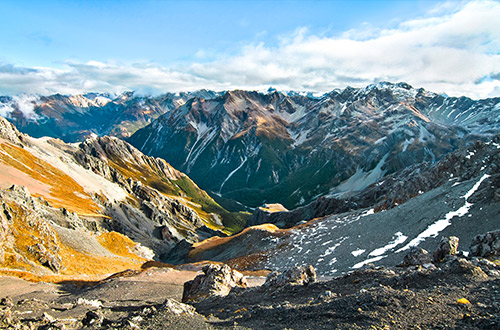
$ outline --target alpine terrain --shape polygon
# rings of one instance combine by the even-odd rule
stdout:
[[[416,89],[404,83],[380,83],[363,88],[350,88],[335,90],[319,98],[292,93],[232,91],[211,99],[195,97],[173,110],[166,113],[131,136],[129,142],[147,154],[164,158],[176,168],[185,172],[204,189],[216,195],[235,200],[247,206],[257,207],[265,203],[281,203],[288,209],[309,203],[321,196],[338,196],[361,190],[389,174],[421,162],[436,162],[448,153],[483,136],[490,136],[500,130],[500,99],[475,100],[442,96],[422,89]]]
[[[477,100],[440,95],[402,83],[381,83],[361,88],[346,88],[318,96],[303,93],[270,91],[191,92],[149,97],[125,93],[116,97],[102,94],[0,97],[0,145],[0,276],[0,304],[0,328],[77,329],[413,329],[496,329],[500,321],[500,98]]]
[[[0,117],[0,194],[2,202],[0,262],[4,273],[29,273],[35,276],[90,274],[106,274],[112,271],[138,267],[148,260],[161,258],[181,241],[193,243],[215,235],[225,236],[240,229],[245,215],[231,214],[216,203],[190,179],[161,159],[146,156],[124,141],[111,137],[92,137],[78,144],[67,144],[60,140],[49,138],[36,139],[18,132],[11,123]]]

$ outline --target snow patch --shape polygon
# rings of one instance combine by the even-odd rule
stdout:
[[[226,178],[221,185],[221,187],[219,188],[219,192],[220,194],[224,185],[239,169],[246,163],[247,159],[246,157],[245,157],[241,164],[230,173],[229,174]]]
[[[383,255],[384,254],[398,245],[404,243],[407,239],[408,237],[404,235],[400,232],[398,232],[394,235],[397,236],[390,242],[386,245],[380,248],[378,248],[370,252],[368,256],[374,257]]]
[[[429,226],[415,238],[408,243],[408,244],[396,251],[398,253],[402,251],[406,250],[417,245],[424,240],[429,237],[436,237],[443,230],[451,224],[451,220],[455,217],[461,217],[468,213],[469,209],[473,205],[466,200],[475,193],[483,181],[491,176],[485,173],[479,180],[462,198],[465,198],[465,204],[458,209],[454,211],[449,212],[445,215],[444,219],[440,219]]]
[[[368,210],[361,214],[360,217],[364,217],[375,213],[375,209],[371,209],[369,210]]]
[[[386,257],[387,256],[379,256],[372,258],[364,260],[364,261],[358,263],[351,267],[352,269],[356,269],[360,268],[365,265],[370,263],[378,261]]]
[[[363,249],[358,249],[356,250],[351,252],[351,254],[355,257],[357,257],[364,253],[367,250]]]
[[[405,140],[402,150],[402,152],[405,152],[407,150],[408,146],[412,144],[413,143],[415,139],[413,138],[409,139],[411,140],[405,139]]]
[[[475,155],[475,152],[473,151],[469,151],[468,155],[466,157],[467,159],[471,159],[471,157]]]

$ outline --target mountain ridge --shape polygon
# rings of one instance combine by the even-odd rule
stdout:
[[[65,276],[117,271],[132,267],[136,268],[149,259],[159,260],[181,241],[193,243],[215,235],[225,236],[241,227],[236,220],[243,215],[229,213],[221,207],[184,174],[174,169],[164,160],[147,156],[124,141],[111,137],[92,137],[77,145],[50,138],[33,138],[18,131],[10,122],[0,116],[0,193],[3,205],[1,235],[8,242],[0,248],[2,272],[31,272],[36,275]],[[91,261],[96,263],[94,272],[89,269],[90,265],[83,260],[77,262],[73,256],[80,258],[82,253],[87,253]],[[115,262],[108,258],[118,258]]]
[[[335,90],[318,99],[313,99],[302,96],[289,96],[274,91],[267,94],[237,90],[209,100],[194,98],[176,109],[161,116],[151,124],[137,131],[128,141],[148,154],[159,156],[168,160],[176,167],[187,172],[201,186],[212,192],[253,207],[268,203],[280,202],[289,209],[309,203],[319,196],[360,190],[387,175],[412,164],[428,161],[434,162],[461,145],[498,132],[500,127],[498,116],[493,116],[499,111],[500,98],[475,101],[465,98],[449,98],[420,89],[415,89],[404,83],[380,83],[362,88],[347,88],[343,90]]]

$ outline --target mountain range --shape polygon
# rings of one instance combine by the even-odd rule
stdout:
[[[239,269],[284,269],[293,265],[313,264],[321,274],[330,276],[355,269],[372,262],[395,263],[410,246],[432,246],[441,234],[456,235],[468,245],[474,235],[498,228],[499,203],[500,98],[474,100],[464,97],[450,97],[415,88],[405,83],[380,83],[361,88],[348,87],[319,96],[299,93],[236,91],[222,92],[201,91],[149,97],[126,93],[114,97],[102,94],[0,97],[0,113],[7,118],[0,121],[1,153],[0,161],[3,208],[1,237],[6,238],[0,257],[8,269],[63,273],[78,273],[74,260],[59,252],[70,248],[96,257],[127,258],[130,265],[137,265],[149,258],[177,264],[210,260],[226,262]],[[122,249],[111,248],[111,237]],[[25,239],[30,235],[41,239],[33,241]],[[30,224],[23,230],[19,230],[22,223]]]
[[[265,203],[282,203],[287,209],[307,204],[321,196],[340,195],[361,190],[385,176],[412,165],[424,162],[434,162],[461,146],[484,136],[490,136],[500,130],[500,98],[475,101],[464,97],[460,98],[446,97],[420,89],[415,89],[407,84],[380,83],[363,88],[349,88],[333,91],[319,98],[273,92],[265,94],[256,92],[232,91],[211,99],[194,97],[181,106],[162,115],[152,123],[133,134],[128,141],[145,153],[166,159],[175,167],[185,172],[205,190],[256,208]]]

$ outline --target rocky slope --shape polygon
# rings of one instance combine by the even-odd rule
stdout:
[[[241,215],[229,213],[216,203],[184,174],[174,169],[163,160],[146,156],[122,140],[109,137],[92,137],[77,145],[50,138],[35,139],[19,132],[6,120],[0,117],[0,194],[2,198],[1,236],[4,240],[0,250],[0,263],[4,271],[22,271],[37,274],[94,274],[94,269],[101,273],[132,267],[137,267],[148,258],[160,259],[181,241],[192,243],[216,235],[224,235],[240,228]],[[82,261],[82,254],[89,254],[89,261]],[[95,267],[91,266],[93,258],[97,258]]]
[[[500,99],[473,100],[466,98],[450,98],[402,84],[381,83],[363,88],[349,88],[334,91],[319,98],[273,92],[265,94],[245,91],[232,91],[211,99],[196,97],[177,108],[166,113],[149,125],[137,131],[129,141],[145,153],[163,158],[188,174],[204,189],[253,207],[278,202],[289,208],[307,204],[319,196],[340,195],[361,190],[387,175],[421,162],[435,162],[448,153],[469,142],[499,131],[500,123],[498,114]]]
[[[91,93],[80,95],[62,95],[58,94],[49,96],[26,95],[10,97],[0,97],[0,114],[15,124],[20,131],[35,137],[49,136],[59,138],[67,142],[81,141],[92,133],[100,136],[107,135],[122,137],[128,137],[138,129],[148,124],[160,115],[181,105],[191,98],[197,96],[208,98],[215,97],[217,93],[209,91],[202,90],[190,93],[168,93],[157,97],[141,96],[128,92],[116,96],[107,94]]]
[[[313,267],[295,267],[280,273],[272,272],[257,285],[248,285],[244,276],[226,265],[208,264],[203,269],[203,275],[165,268],[149,268],[141,271],[121,273],[89,286],[80,287],[70,283],[57,285],[19,283],[7,278],[0,278],[0,283],[4,289],[0,294],[0,328],[20,328],[27,326],[43,329],[228,329],[384,329],[493,329],[499,328],[500,270],[497,258],[500,251],[496,245],[500,239],[500,232],[492,232],[477,237],[469,253],[477,252],[476,246],[490,246],[489,259],[475,256],[466,258],[445,246],[461,249],[452,237],[443,240],[436,250],[442,258],[433,261],[415,257],[412,264],[400,267],[377,267],[369,265],[344,276],[329,279],[317,278]],[[188,303],[179,303],[181,297]]]
[[[286,211],[275,206],[257,210],[248,222],[253,223],[272,223],[290,229],[280,229],[274,225],[268,224],[249,228],[238,235],[226,238],[215,238],[195,244],[190,251],[186,261],[210,260],[226,262],[239,269],[285,269],[292,266],[312,264],[320,275],[330,276],[355,270],[368,263],[395,265],[410,248],[416,246],[427,248],[435,245],[440,235],[457,235],[464,246],[468,246],[476,234],[498,229],[500,218],[500,135],[488,141],[476,143],[453,152],[434,164],[430,163],[408,168],[393,174],[355,194],[319,199],[302,208]]]

